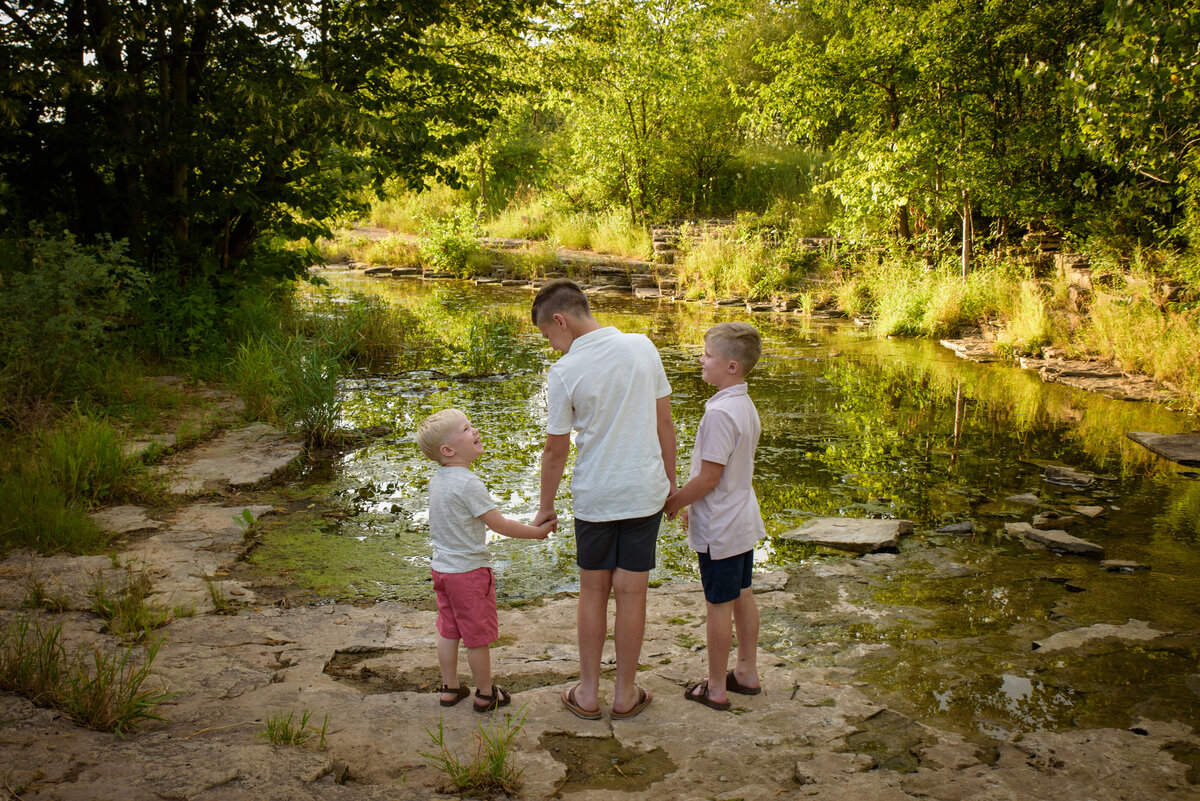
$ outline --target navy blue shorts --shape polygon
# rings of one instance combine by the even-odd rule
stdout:
[[[596,522],[574,519],[577,554],[577,565],[583,570],[613,570],[618,568],[633,572],[648,572],[656,566],[655,553],[662,512],[641,518]]]
[[[706,553],[698,553],[701,580],[706,600],[712,604],[721,604],[736,600],[743,590],[751,587],[754,558],[754,552],[753,548],[745,553],[724,559],[714,560]]]

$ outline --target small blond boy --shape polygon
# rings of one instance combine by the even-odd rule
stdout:
[[[748,394],[745,378],[761,356],[761,339],[756,329],[747,323],[731,322],[716,324],[706,333],[704,353],[700,360],[703,380],[718,390],[708,401],[695,438],[689,481],[669,498],[664,511],[671,517],[687,506],[688,546],[697,551],[707,610],[708,677],[687,687],[685,698],[717,710],[729,710],[728,691],[752,696],[761,692],[756,657],[760,618],[751,587],[755,544],[766,534],[752,483],[755,452],[761,429],[758,413]],[[727,671],[734,624],[737,632],[737,664]]]
[[[445,707],[454,706],[470,693],[459,681],[457,670],[459,640],[463,642],[476,689],[474,711],[482,713],[510,704],[511,695],[493,683],[490,662],[490,644],[498,640],[498,621],[491,555],[486,546],[486,530],[490,529],[502,535],[522,539],[545,539],[554,526],[551,521],[535,527],[502,516],[484,484],[469,467],[484,452],[480,436],[463,412],[449,408],[429,416],[420,425],[415,436],[422,453],[441,465],[429,482],[429,526],[433,549],[432,572],[438,610],[436,625],[439,634],[437,653],[442,680],[440,704]]]

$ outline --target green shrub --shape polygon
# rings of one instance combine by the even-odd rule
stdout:
[[[125,243],[102,239],[95,245],[80,245],[68,231],[54,236],[35,228],[27,238],[0,240],[0,331],[0,413],[24,397],[50,395],[64,389],[78,388],[78,368],[92,361],[109,340],[113,328],[123,322],[134,298],[146,290],[146,276],[127,258]]]
[[[422,260],[435,271],[451,273],[468,278],[467,260],[470,255],[479,251],[479,230],[472,210],[466,206],[459,206],[451,214],[439,219],[431,217],[425,219],[425,230],[418,247]]]
[[[366,263],[372,265],[384,265],[392,267],[415,267],[420,265],[420,252],[417,246],[397,237],[388,237],[371,242],[361,250],[361,259]]]

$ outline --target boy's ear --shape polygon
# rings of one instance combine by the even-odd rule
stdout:
[[[741,372],[741,366],[739,362],[735,360],[730,360],[727,369],[730,374],[736,374]]]
[[[439,448],[439,453],[441,453],[444,457],[448,458],[453,457],[456,453],[454,449],[450,445],[443,443]]]

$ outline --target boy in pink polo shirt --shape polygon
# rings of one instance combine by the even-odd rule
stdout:
[[[754,456],[761,428],[756,409],[748,395],[745,378],[761,354],[761,337],[753,326],[738,321],[715,324],[706,334],[701,378],[719,391],[708,401],[695,438],[689,481],[667,501],[664,511],[671,517],[687,506],[688,545],[697,552],[707,608],[708,678],[688,686],[685,698],[717,710],[729,710],[728,691],[752,696],[761,692],[756,657],[760,617],[751,587],[754,545],[766,534],[753,487]],[[727,671],[734,624],[737,632],[737,664]]]

